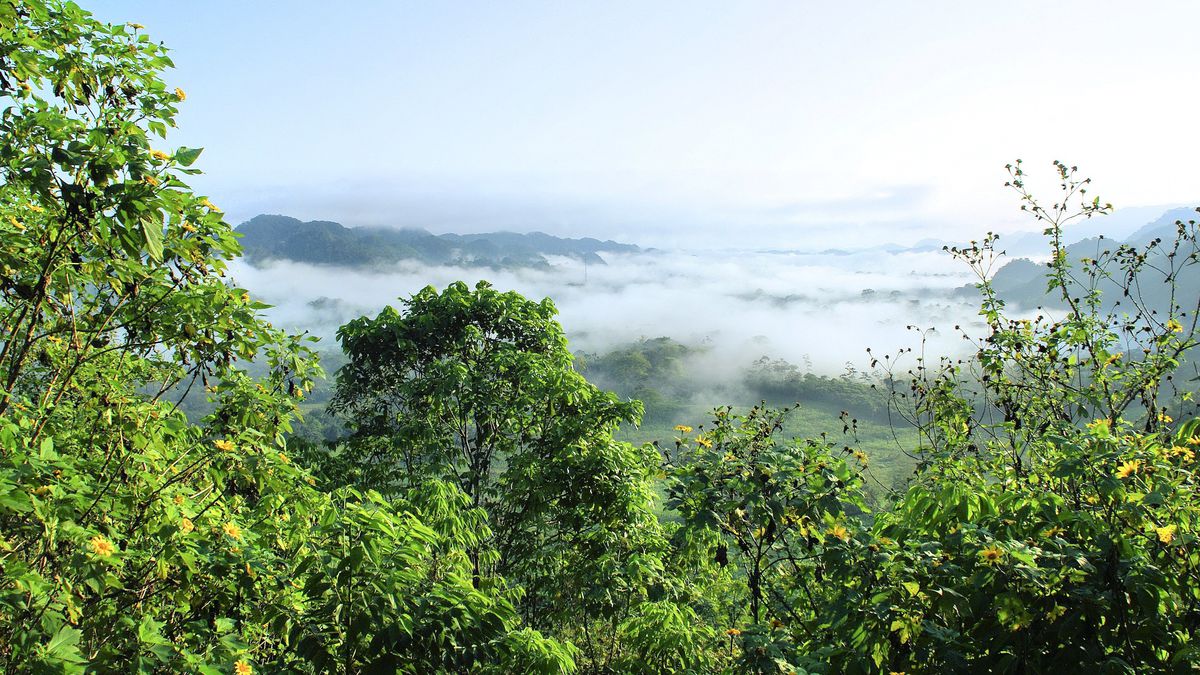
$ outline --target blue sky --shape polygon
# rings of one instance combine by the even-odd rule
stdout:
[[[83,4],[107,21],[136,21],[171,48],[177,67],[167,79],[189,92],[172,145],[204,145],[203,176],[195,182],[238,222],[262,211],[361,224],[424,226],[436,231],[528,229],[619,238],[653,244],[735,240],[783,246],[977,236],[985,230],[1023,227],[1013,196],[1003,189],[1005,163],[1018,156],[1045,177],[1054,158],[1077,164],[1094,179],[1097,193],[1118,206],[1186,203],[1200,198],[1195,162],[1200,146],[1196,125],[1200,4],[1105,2],[629,2],[208,2],[108,0]]]

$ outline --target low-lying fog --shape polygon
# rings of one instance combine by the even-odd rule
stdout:
[[[608,265],[590,265],[568,258],[552,259],[552,270],[474,268],[400,265],[385,273],[280,261],[257,268],[239,259],[232,267],[233,279],[273,307],[267,314],[279,325],[310,331],[322,337],[322,349],[337,349],[333,336],[338,325],[358,315],[372,314],[429,284],[441,288],[454,281],[487,280],[500,290],[515,290],[530,298],[551,297],[557,307],[573,349],[597,352],[641,338],[668,337],[693,345],[708,345],[714,360],[736,368],[764,355],[812,365],[814,371],[825,374],[843,373],[848,362],[860,371],[868,368],[867,346],[882,354],[917,345],[920,337],[906,326],[941,329],[932,336],[932,352],[947,353],[963,343],[953,328],[976,321],[978,307],[973,297],[955,291],[974,281],[965,267],[943,252],[861,252],[846,254],[814,254],[791,251],[657,251],[605,256]]]

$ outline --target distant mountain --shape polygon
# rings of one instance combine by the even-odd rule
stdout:
[[[288,216],[263,214],[237,226],[246,259],[253,265],[272,260],[282,260],[348,267],[381,267],[404,261],[413,261],[434,265],[459,265],[463,266],[545,268],[551,266],[546,256],[563,256],[598,265],[606,264],[601,253],[626,253],[640,251],[638,246],[590,238],[574,239],[557,237],[539,232],[524,234],[508,232],[435,235],[422,229],[349,228],[332,221],[302,221]]]
[[[1135,280],[1142,305],[1164,313],[1171,303],[1170,288],[1164,281],[1163,271],[1171,268],[1172,262],[1168,255],[1177,232],[1176,222],[1200,219],[1193,208],[1178,208],[1169,210],[1121,240],[1099,236],[1088,237],[1064,247],[1068,261],[1079,267],[1081,259],[1096,259],[1124,244],[1143,250],[1154,239],[1163,242],[1150,253],[1146,270]],[[1042,306],[1059,307],[1062,303],[1058,290],[1047,293],[1047,265],[1024,258],[1015,258],[999,269],[990,281],[1001,299],[1027,307]],[[1200,264],[1182,266],[1175,285],[1174,300],[1186,309],[1195,307],[1200,292]],[[1119,303],[1130,304],[1130,300],[1123,298],[1119,279],[1102,280],[1099,286],[1109,310]],[[1181,257],[1174,259],[1174,265],[1179,268],[1185,260]],[[1074,293],[1082,293],[1082,288],[1075,288]],[[1191,253],[1191,249],[1182,252],[1185,256]],[[1115,266],[1110,270],[1116,273]]]
[[[1143,246],[1155,239],[1161,239],[1165,241],[1173,241],[1177,233],[1176,222],[1181,221],[1186,222],[1190,220],[1195,220],[1199,217],[1195,209],[1186,207],[1169,210],[1157,219],[1145,225],[1126,238],[1125,243],[1135,246]]]

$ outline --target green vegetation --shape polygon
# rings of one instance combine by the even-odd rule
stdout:
[[[1019,162],[1011,184],[1051,239],[1048,290],[1060,297],[1062,318],[1012,319],[990,278],[995,238],[953,252],[977,273],[987,331],[962,358],[931,361],[904,354],[875,361],[882,391],[855,377],[821,378],[768,359],[749,373],[742,396],[808,401],[797,416],[766,403],[717,408],[703,426],[677,423],[656,447],[619,440],[619,426],[638,422],[642,407],[590,384],[581,371],[624,391],[654,391],[691,417],[685,347],[660,338],[578,362],[568,349],[552,305],[480,285],[427,289],[374,317],[354,319],[338,332],[345,356],[329,399],[324,443],[291,432],[320,369],[303,337],[279,332],[259,316],[264,306],[222,278],[240,243],[218,209],[185,185],[199,149],[156,150],[186,95],[160,79],[170,60],[136,25],[110,26],[59,0],[0,0],[0,326],[0,670],[7,672],[394,672],[671,673],[1185,671],[1200,668],[1200,502],[1196,472],[1200,433],[1193,392],[1174,374],[1196,343],[1199,297],[1176,293],[1167,305],[1105,303],[1100,280],[1129,292],[1155,254],[1123,253],[1076,266],[1060,243],[1063,223],[1106,211],[1069,168],[1055,164],[1065,194],[1047,209],[1025,190]],[[890,438],[915,472],[880,481],[855,435],[890,421],[910,425]],[[1177,223],[1170,269],[1193,270],[1197,260],[1197,225]],[[842,428],[796,439],[795,430],[823,419]],[[202,393],[207,400],[186,416],[178,399]]]
[[[199,149],[156,150],[186,95],[158,79],[170,60],[137,26],[104,26],[70,3],[0,2],[0,93],[7,104],[0,122],[0,313],[3,317],[0,414],[0,671],[9,672],[155,671],[160,672],[325,672],[331,669],[427,672],[439,670],[556,671],[570,667],[572,650],[523,627],[513,604],[517,594],[500,584],[476,586],[457,542],[486,536],[486,525],[462,507],[460,492],[431,482],[420,495],[388,500],[353,488],[322,492],[291,458],[285,440],[298,401],[317,373],[301,340],[273,329],[256,315],[263,306],[222,279],[227,261],[239,252],[235,235],[212,204],[189,191],[184,181]],[[210,414],[191,423],[165,395],[181,384],[208,391]],[[257,354],[263,376],[253,380],[240,364]]]

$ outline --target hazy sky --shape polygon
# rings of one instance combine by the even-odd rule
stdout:
[[[400,2],[208,2],[107,0],[81,3],[109,21],[136,21],[172,49],[177,68],[167,79],[189,92],[172,145],[203,145],[205,175],[193,183],[226,208],[233,223],[264,211],[357,224],[385,223],[443,230],[533,229],[665,244],[747,235],[753,244],[855,243],[875,237],[906,243],[925,236],[966,237],[1023,224],[1005,182],[1004,164],[1018,156],[1044,177],[1055,157],[1081,166],[1103,198],[1119,206],[1186,203],[1199,199],[1197,130],[1200,2],[861,2],[857,3],[690,1]]]

